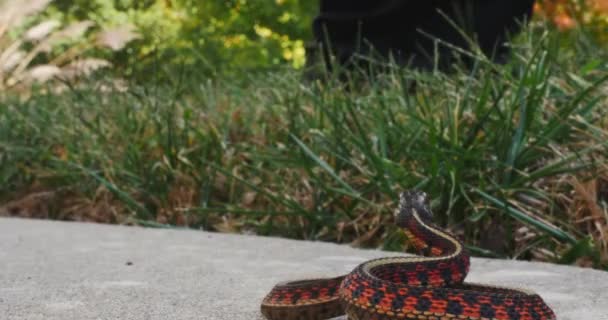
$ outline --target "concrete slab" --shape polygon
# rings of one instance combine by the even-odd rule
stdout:
[[[0,218],[0,319],[12,320],[59,319],[172,319],[255,320],[262,319],[258,311],[260,300],[276,282],[310,276],[330,276],[344,274],[364,260],[392,254],[373,250],[359,250],[339,245],[249,236],[209,233],[199,231],[150,229],[118,226]],[[608,273],[599,271],[537,263],[482,259],[473,259],[469,281],[512,286],[522,286],[539,292],[554,309],[560,320],[608,320]]]

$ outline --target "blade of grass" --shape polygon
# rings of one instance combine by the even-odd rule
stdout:
[[[53,161],[61,165],[67,165],[70,167],[77,169],[90,176],[96,180],[129,206],[132,209],[148,218],[154,217],[147,209],[134,199],[126,192],[122,190],[117,186],[100,175],[96,172],[81,165],[73,162],[60,160],[61,159],[53,159]]]
[[[560,229],[533,218],[526,214],[520,211],[513,206],[509,205],[508,202],[502,201],[476,188],[473,188],[474,191],[490,202],[499,207],[505,210],[507,214],[516,219],[520,221],[533,226],[541,230],[546,233],[551,235],[561,241],[568,242],[572,244],[576,243],[577,241],[573,236],[566,232]]]
[[[366,201],[365,199],[361,198],[360,194],[356,191],[347,183],[342,179],[336,173],[327,162],[320,158],[309,148],[299,139],[295,136],[290,134],[290,136],[298,145],[305,153],[307,155],[315,162],[325,171],[339,184],[347,191],[349,195],[362,201]]]

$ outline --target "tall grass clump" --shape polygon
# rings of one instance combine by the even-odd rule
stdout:
[[[608,261],[606,192],[607,78],[606,51],[589,37],[575,36],[568,40],[555,33],[530,32],[514,45],[512,62],[499,66],[475,54],[472,68],[456,68],[450,73],[422,73],[386,65],[382,74],[351,72],[314,81],[303,81],[300,72],[289,69],[231,79],[209,80],[168,75],[169,83],[133,86],[127,92],[106,92],[102,81],[55,96],[38,94],[27,100],[6,97],[0,110],[0,199],[4,204],[1,214],[165,226],[177,225],[227,232],[241,232],[350,243],[395,250],[402,249],[403,235],[390,223],[399,190],[417,188],[430,193],[437,222],[464,238],[470,249],[478,255],[521,258],[606,268]]]

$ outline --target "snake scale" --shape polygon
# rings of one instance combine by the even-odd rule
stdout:
[[[278,283],[262,301],[261,312],[268,320],[322,320],[346,314],[350,320],[377,320],[410,319],[444,320],[451,319],[484,320],[545,320],[556,319],[555,315],[538,294],[524,290],[463,282],[469,270],[470,261],[468,252],[457,238],[433,224],[432,215],[423,191],[407,191],[400,194],[399,206],[395,213],[396,224],[403,229],[414,246],[423,256],[413,257],[391,257],[375,259],[362,263],[347,275],[328,279],[315,279]]]

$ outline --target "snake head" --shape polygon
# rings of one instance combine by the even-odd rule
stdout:
[[[407,227],[407,222],[417,213],[420,218],[425,222],[428,223],[432,222],[433,215],[427,203],[427,195],[425,192],[416,190],[409,190],[404,192],[400,193],[400,198],[399,205],[395,213],[396,224],[400,227]]]

